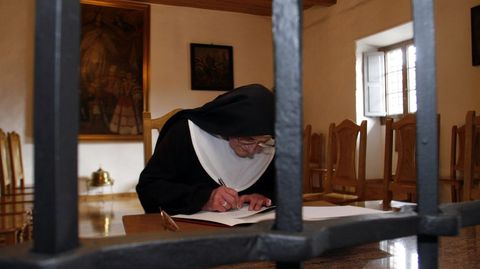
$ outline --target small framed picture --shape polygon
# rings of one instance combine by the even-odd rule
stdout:
[[[231,46],[190,43],[191,69],[191,90],[208,90],[227,91],[233,89],[234,85],[233,66],[233,47]]]
[[[472,65],[475,66],[479,66],[480,64],[480,5],[475,7],[471,8],[471,17],[472,49]]]

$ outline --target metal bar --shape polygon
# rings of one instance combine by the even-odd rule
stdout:
[[[239,228],[213,234],[207,231],[202,234],[198,233],[142,234],[117,238],[106,238],[85,240],[77,249],[56,255],[40,255],[30,252],[27,244],[5,247],[0,252],[0,268],[66,268],[70,269],[83,268],[130,268],[134,266],[144,269],[158,268],[160,264],[162,268],[203,268],[217,265],[260,260],[281,261],[283,265],[291,264],[296,265],[295,261],[317,257],[328,250],[336,249],[416,234],[420,232],[422,222],[426,222],[411,208],[404,208],[401,212],[364,216],[358,216],[305,223],[303,231],[291,233],[271,230],[272,222],[260,223],[248,228]],[[480,201],[442,205],[443,217],[450,223],[449,217],[458,218],[459,223],[475,225],[480,218],[478,212]],[[426,259],[423,255],[420,259]]]
[[[73,249],[78,246],[78,203],[77,180],[77,151],[79,78],[79,59],[80,5],[78,0],[45,0],[36,2],[35,69],[35,79],[34,138],[35,146],[34,161],[35,192],[34,213],[34,252],[39,253],[55,254]]]
[[[275,83],[276,105],[276,114],[275,131],[276,139],[281,146],[277,147],[276,160],[277,208],[276,219],[274,229],[282,231],[295,232],[302,232],[302,198],[303,168],[302,143],[303,139],[302,84],[302,0],[274,0],[272,4],[273,35],[274,41],[275,65]],[[277,268],[303,268],[303,262],[277,262]]]
[[[205,268],[218,265],[260,260],[279,261],[282,266],[292,265],[292,268],[298,267],[298,261],[317,257],[327,250],[366,243],[377,242],[381,240],[401,237],[416,234],[418,230],[419,216],[412,210],[399,213],[387,213],[383,214],[358,216],[305,223],[303,231],[293,233],[270,230],[274,222],[268,222],[256,224],[249,228],[233,228],[226,231],[196,233],[144,234],[138,234],[133,236],[117,237],[84,240],[79,248],[57,255],[40,255],[31,253],[25,245],[18,245],[14,247],[3,248],[0,252],[0,268],[44,269],[61,268],[69,269],[96,268],[125,269],[134,267],[143,269],[166,268]]]
[[[438,215],[438,127],[436,100],[436,79],[434,11],[433,0],[413,0],[414,36],[417,56],[416,67],[416,77],[417,99],[418,108],[417,115],[417,167],[418,213],[421,215],[427,215],[434,216]],[[426,268],[438,268],[438,237],[435,235],[427,235],[423,234],[418,237],[417,245],[419,257],[419,267],[423,269]]]
[[[437,214],[437,173],[438,167],[437,154],[437,121],[435,103],[435,82],[433,8],[431,0],[414,0],[415,33],[418,56],[417,67],[417,88],[420,89],[418,120],[419,200],[418,214],[411,208],[404,208],[401,212],[318,221],[303,224],[301,220],[302,151],[301,70],[301,1],[287,0],[275,0],[274,5],[274,31],[276,63],[277,106],[282,108],[277,114],[276,134],[279,142],[278,150],[277,169],[279,204],[276,221],[260,223],[250,227],[214,233],[140,235],[84,241],[78,248],[77,222],[76,163],[76,144],[78,109],[78,33],[79,3],[72,0],[46,0],[37,2],[35,89],[35,215],[35,231],[34,254],[30,250],[29,243],[2,248],[0,255],[0,268],[130,268],[134,266],[144,268],[181,268],[204,267],[246,261],[270,260],[279,262],[277,267],[292,268],[304,267],[300,261],[319,256],[327,250],[411,235],[419,233],[419,259],[421,268],[437,268],[437,237],[429,236],[446,233],[454,234],[460,226],[476,225],[480,220],[480,201],[441,205],[442,213]],[[51,253],[56,255],[38,255],[38,253]]]
[[[477,225],[480,223],[480,201],[465,201],[467,202],[462,202],[443,204],[440,205],[441,212],[446,216],[454,216],[460,220],[458,224],[460,229],[460,227],[465,227]]]
[[[277,194],[278,202],[275,228],[284,231],[298,232],[302,230],[302,216],[301,212],[302,202],[302,127],[303,123],[302,116],[302,96],[301,63],[302,54],[301,49],[301,1],[289,0],[274,0],[273,5],[273,29],[275,45],[275,69],[276,73],[275,84],[276,107],[282,109],[276,109],[276,119],[275,130],[278,143],[276,154],[276,166]]]

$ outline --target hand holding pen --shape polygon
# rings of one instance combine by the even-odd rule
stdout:
[[[258,211],[265,206],[267,207],[272,206],[272,200],[265,196],[259,193],[245,194],[241,196],[238,195],[238,192],[231,188],[227,187],[224,181],[219,177],[218,182],[221,186],[215,189],[211,192],[210,197],[206,204],[202,208],[202,210],[211,211],[225,212],[233,209],[237,209],[242,207],[244,203],[248,204],[248,210]]]
[[[206,204],[202,208],[202,210],[213,211],[224,212],[241,207],[239,196],[237,191],[225,185],[225,182],[221,179],[217,179],[220,186],[212,191],[210,195],[209,199]]]
[[[266,207],[272,206],[272,201],[268,198],[260,194],[258,194],[254,193],[254,194],[243,195],[239,197],[239,201],[237,203],[237,208],[241,208],[244,202],[249,204],[249,210],[257,211],[261,209],[264,206],[268,206]],[[226,185],[224,181],[220,178],[218,180],[221,185],[226,187]]]
[[[228,187],[222,178],[217,179],[221,186],[225,187],[225,194],[226,195],[222,196],[223,200],[220,200],[220,205],[226,209],[227,211],[232,209],[236,209],[242,206],[240,205],[239,204],[239,198],[238,193],[237,191],[233,189]]]

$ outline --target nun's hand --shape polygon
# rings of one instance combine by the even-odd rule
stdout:
[[[260,194],[254,193],[256,194],[252,194],[244,195],[240,196],[240,201],[243,205],[243,203],[248,203],[249,205],[249,210],[252,211],[252,210],[256,211],[261,210],[262,206],[266,206],[267,207],[272,205],[272,200]]]
[[[224,212],[233,209],[237,209],[239,204],[241,205],[239,197],[237,192],[233,189],[224,186],[220,186],[212,191],[210,195],[209,199],[206,204],[202,208],[202,210],[211,211],[215,211]]]

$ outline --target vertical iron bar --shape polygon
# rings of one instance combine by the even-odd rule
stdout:
[[[70,250],[78,246],[78,204],[77,181],[77,155],[79,76],[80,4],[78,0],[43,0],[36,2],[35,67],[34,98],[34,140],[35,144],[34,161],[35,192],[34,215],[34,252],[41,253],[54,254]]]
[[[419,215],[438,215],[438,127],[436,100],[436,76],[434,12],[433,0],[413,0],[414,33],[417,58],[416,67],[416,81],[418,109],[417,114],[417,167],[418,211]],[[419,267],[423,269],[428,268],[438,268],[438,236],[418,235],[417,247],[419,256]]]
[[[294,232],[302,231],[303,222],[302,217],[302,137],[303,124],[302,99],[302,40],[301,36],[302,22],[302,0],[274,0],[272,8],[273,31],[275,60],[275,84],[276,106],[276,118],[275,131],[278,144],[276,159],[277,205],[275,229],[283,231]],[[277,263],[277,268],[303,268],[303,263],[299,261],[291,263]]]

